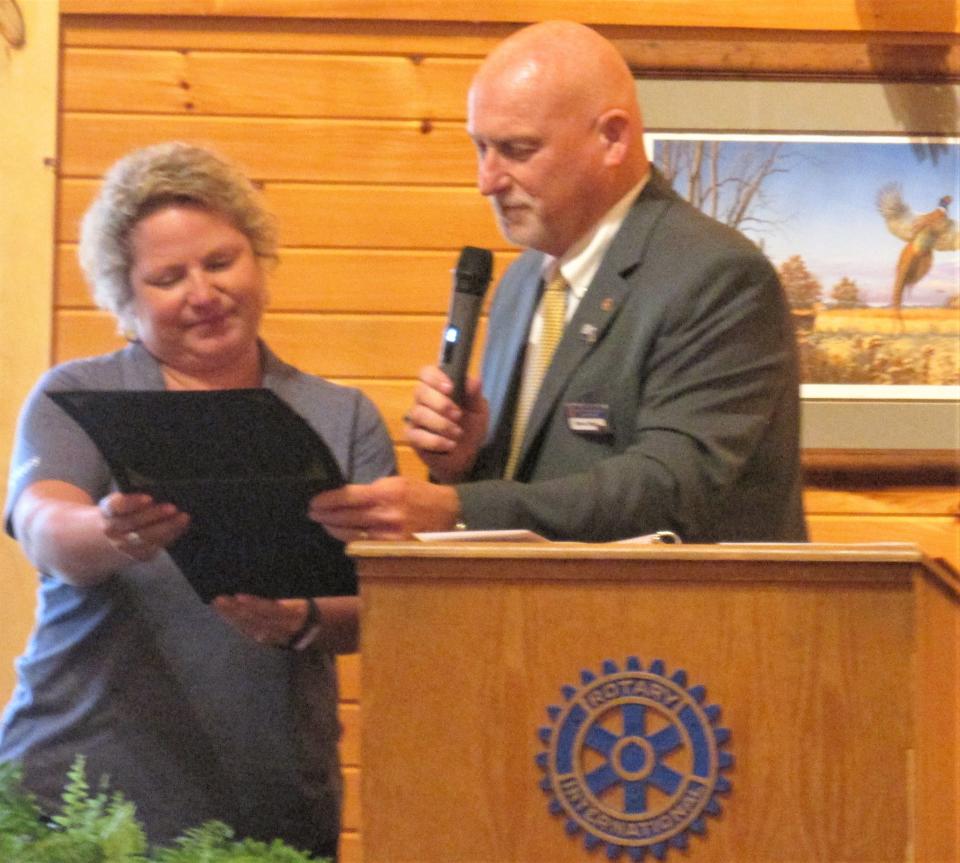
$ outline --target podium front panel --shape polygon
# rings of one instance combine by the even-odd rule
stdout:
[[[890,560],[755,559],[749,554],[699,557],[693,547],[669,554],[576,557],[466,549],[426,557],[402,545],[390,556],[358,556],[362,595],[363,839],[365,863],[498,863],[608,860],[768,861],[905,861],[917,850],[917,763],[933,756],[918,749],[917,708],[917,563]],[[560,786],[544,767],[565,746],[585,787]],[[700,757],[716,759],[713,779],[691,784],[685,798],[673,796]],[[956,781],[947,779],[920,811],[956,811]],[[920,847],[949,848],[957,833],[928,823]],[[697,722],[667,708],[688,702],[710,731],[699,744]],[[947,700],[946,741],[956,751],[956,717]],[[935,614],[954,620],[956,596],[948,598]],[[683,819],[687,803],[706,806],[693,821]],[[943,689],[956,686],[955,660]]]

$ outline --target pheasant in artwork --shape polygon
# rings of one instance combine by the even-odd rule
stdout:
[[[890,184],[881,188],[877,197],[877,206],[891,233],[906,242],[897,262],[891,302],[892,307],[899,311],[906,291],[926,275],[932,266],[934,250],[946,251],[960,248],[960,234],[957,222],[948,217],[947,209],[952,200],[951,195],[940,198],[936,209],[921,215],[914,214],[903,200],[900,184]]]

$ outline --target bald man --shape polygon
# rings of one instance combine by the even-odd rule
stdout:
[[[616,49],[592,29],[568,22],[545,22],[519,30],[494,49],[474,78],[468,97],[468,130],[478,153],[478,190],[490,200],[503,235],[528,250],[506,271],[492,303],[481,380],[469,380],[462,406],[451,401],[452,382],[435,366],[422,370],[408,417],[407,438],[429,469],[432,483],[396,477],[325,493],[311,501],[310,516],[345,541],[361,538],[399,539],[424,530],[527,528],[554,540],[609,541],[667,529],[688,542],[805,540],[798,439],[799,386],[792,320],[775,272],[754,244],[681,201],[651,167],[644,152],[640,112],[630,71]],[[554,351],[548,334],[563,326]],[[550,355],[542,381],[537,365]]]

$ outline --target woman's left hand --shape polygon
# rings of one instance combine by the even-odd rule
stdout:
[[[243,634],[263,645],[284,648],[289,647],[291,640],[303,627],[307,616],[307,600],[300,598],[272,599],[244,594],[217,596],[211,604],[221,617]]]

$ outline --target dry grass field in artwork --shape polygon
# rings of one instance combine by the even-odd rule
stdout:
[[[943,308],[905,308],[901,310],[867,308],[818,311],[812,321],[808,318],[797,328],[804,383],[833,384],[960,385],[960,310]]]

